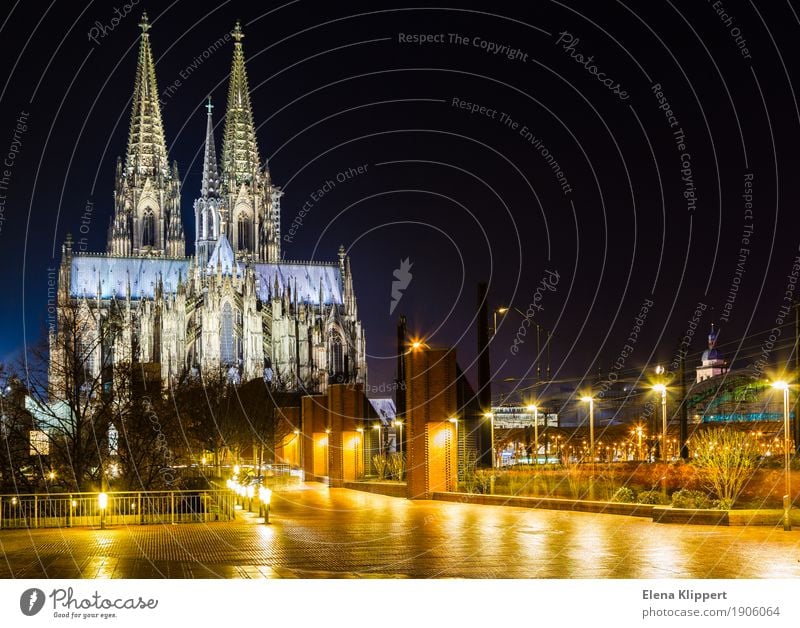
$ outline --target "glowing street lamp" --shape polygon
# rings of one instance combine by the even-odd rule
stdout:
[[[497,314],[505,315],[509,311],[509,307],[502,306],[495,309],[493,313],[493,331],[494,329],[493,337],[497,332]]]
[[[378,435],[379,455],[382,456],[383,454],[382,440],[381,435],[382,435],[381,430],[381,423],[377,423],[373,425],[373,429],[377,431]]]
[[[297,439],[298,466],[302,472],[304,467],[303,462],[303,441],[301,433],[299,429],[294,429],[293,433]],[[301,475],[301,479],[305,476]]]
[[[538,437],[539,439],[538,426],[538,407],[535,405],[530,405],[526,407],[529,412],[533,412],[534,416],[534,449],[536,460],[537,466],[539,462],[539,444]]]
[[[667,461],[667,455],[666,449],[667,445],[667,406],[666,397],[667,387],[662,383],[658,383],[653,386],[653,390],[658,393],[660,393],[661,398],[662,416],[661,454],[662,460]]]
[[[403,447],[402,431],[403,427],[403,422],[400,420],[395,420],[393,423],[394,426],[398,428],[399,432],[398,437],[399,452],[402,458],[403,451],[402,447]]]
[[[484,417],[490,420],[491,426],[491,436],[490,440],[491,444],[491,464],[492,468],[496,468],[495,451],[495,445],[494,422],[494,414],[491,412],[485,412]]]
[[[264,486],[259,486],[259,500],[264,513],[264,524],[270,524],[269,519],[271,500],[272,491],[268,488]]]
[[[325,444],[325,460],[326,478],[329,478],[330,468],[330,459],[329,455],[330,447],[330,439],[331,429],[326,427],[325,431],[326,435]]]
[[[589,404],[589,416],[590,438],[590,447],[589,451],[592,464],[595,460],[595,451],[594,428],[594,399],[590,396],[582,396],[581,401]]]
[[[105,522],[106,510],[108,506],[108,495],[104,492],[98,493],[98,506],[100,510],[100,525],[101,529],[105,529]]]
[[[784,515],[784,531],[792,531],[790,515],[791,501],[790,457],[790,448],[789,435],[790,429],[788,404],[789,406],[789,384],[784,381],[776,381],[772,383],[772,387],[783,392],[784,433],[784,464],[785,486],[785,493],[783,497]]]

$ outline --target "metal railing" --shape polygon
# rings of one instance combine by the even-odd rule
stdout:
[[[227,490],[213,490],[195,491],[178,490],[174,491],[148,491],[108,492],[106,508],[101,508],[100,493],[39,494],[0,495],[0,529],[91,526],[100,527],[121,525],[196,523],[216,521],[228,521],[233,519],[234,497]]]

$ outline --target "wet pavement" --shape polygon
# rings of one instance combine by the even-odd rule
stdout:
[[[260,524],[255,517],[243,517],[235,522],[162,526],[121,526],[105,529],[0,530],[0,578],[262,578],[285,577],[537,578],[763,578],[800,577],[800,529],[791,532],[763,527],[723,527],[662,525],[631,517],[425,501],[413,501],[311,484],[303,489],[274,494],[270,526]]]

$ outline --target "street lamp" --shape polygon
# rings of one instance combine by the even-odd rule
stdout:
[[[538,407],[535,405],[530,405],[526,407],[529,412],[533,412],[534,416],[534,450],[536,458],[536,463],[538,466],[539,460],[538,429]]]
[[[653,386],[653,390],[661,395],[662,419],[661,457],[663,461],[667,461],[667,454],[666,450],[667,446],[667,406],[666,397],[667,387],[662,383],[658,383]]]
[[[377,423],[373,425],[373,429],[377,430],[378,434],[378,441],[379,455],[382,456],[383,454],[382,442],[381,433],[381,423]]]
[[[590,438],[590,448],[589,452],[592,463],[594,463],[595,459],[594,423],[594,399],[590,396],[582,396],[581,401],[589,404],[589,416]]]
[[[302,442],[302,437],[301,433],[299,429],[294,429],[293,433],[297,439],[297,448],[298,466],[301,471],[303,468],[303,459],[302,453],[303,455],[302,447],[303,443]]]
[[[490,420],[491,426],[491,439],[490,437],[491,444],[491,464],[492,468],[496,468],[495,451],[495,445],[494,422],[494,414],[491,412],[485,412],[484,417]]]
[[[403,422],[400,420],[396,420],[392,423],[399,430],[398,437],[399,452],[402,457],[403,452],[402,448],[403,444],[402,436]]]
[[[264,512],[264,524],[270,524],[269,517],[270,513],[271,497],[272,491],[268,488],[264,486],[259,486],[259,499],[262,505]]]
[[[330,460],[329,456],[330,444],[329,440],[330,440],[331,429],[326,427],[325,431],[326,435],[325,444],[325,467],[326,479],[329,479],[330,467]]]
[[[100,510],[100,528],[105,530],[106,524],[105,520],[107,505],[108,507],[108,496],[106,492],[101,492],[98,496],[98,506]]]
[[[789,400],[789,384],[784,381],[777,381],[772,383],[772,387],[783,392],[784,433],[784,455],[785,493],[783,497],[784,515],[784,531],[791,531],[791,520],[790,516],[791,500],[790,458],[790,454],[789,429],[790,431],[788,406]]]
[[[494,331],[493,336],[496,336],[497,330],[497,315],[498,313],[503,315],[509,311],[509,307],[502,306],[497,308],[493,312],[493,325]]]

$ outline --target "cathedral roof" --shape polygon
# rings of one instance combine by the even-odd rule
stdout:
[[[207,271],[210,275],[216,272],[218,265],[221,266],[221,271],[223,275],[232,275],[235,267],[237,276],[241,274],[241,265],[236,263],[234,253],[230,244],[224,232],[220,236],[209,259],[207,266]]]
[[[268,301],[273,290],[276,277],[281,294],[287,287],[291,288],[293,298],[297,298],[299,302],[319,304],[321,292],[323,304],[343,304],[341,275],[339,266],[335,264],[303,263],[264,263],[255,265],[255,269],[258,286],[258,297],[263,301]]]
[[[72,259],[70,295],[74,297],[100,298],[126,298],[127,286],[130,279],[131,297],[135,299],[150,299],[154,298],[159,280],[162,281],[164,294],[176,293],[179,279],[186,280],[188,274],[189,260],[182,260],[155,258],[138,258],[75,254]],[[98,284],[101,291],[98,296]]]

